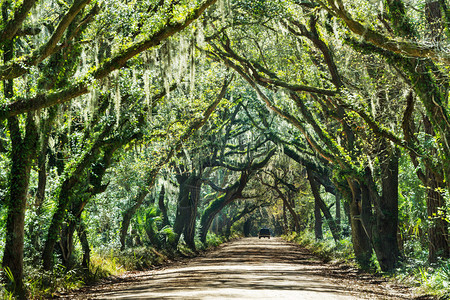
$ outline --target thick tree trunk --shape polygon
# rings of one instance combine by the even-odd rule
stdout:
[[[314,208],[315,228],[314,233],[315,231],[315,239],[317,240],[321,240],[323,239],[322,222],[322,218],[320,210],[320,207],[318,202],[317,199],[315,199],[314,204]]]
[[[162,216],[162,227],[164,227],[168,225],[170,225],[168,217],[167,208],[166,208],[164,200],[165,200],[165,188],[163,184],[158,198],[158,206],[161,212]]]
[[[61,256],[62,262],[66,269],[70,269],[73,267],[74,263],[72,256],[74,248],[74,235],[76,230],[78,231],[81,225],[81,215],[85,205],[88,201],[89,197],[86,199],[78,198],[70,204],[70,212],[68,212],[64,222],[61,227],[60,234],[59,245],[61,252]]]
[[[381,270],[387,272],[392,271],[397,265],[399,257],[399,253],[397,237],[398,225],[398,154],[396,149],[391,150],[390,155],[386,157],[384,154],[389,151],[385,145],[381,152],[383,155],[380,159],[381,169],[381,182],[382,194],[380,197],[377,191],[377,187],[372,177],[370,169],[366,169],[366,176],[365,183],[361,185],[362,196],[373,205],[374,217],[371,213],[366,216],[363,221],[371,239]]]
[[[209,206],[205,209],[201,218],[200,239],[200,240],[203,244],[206,242],[206,238],[208,231],[209,228],[214,218],[228,203],[229,197],[228,200],[225,193],[212,201],[211,202]]]
[[[372,249],[369,238],[363,226],[361,219],[361,192],[359,184],[354,180],[348,177],[348,183],[352,192],[352,198],[350,204],[350,209],[352,237],[352,241],[355,257],[358,263],[362,268],[366,268],[370,267],[370,260],[372,253]]]
[[[224,235],[227,239],[231,236],[231,230],[232,224],[233,224],[231,219],[227,218],[226,221],[226,223]]]
[[[72,219],[74,217],[69,215],[70,220],[62,225],[62,229],[60,232],[59,246],[61,253],[62,264],[69,270],[73,267],[73,263],[72,256],[74,245],[74,236],[76,224],[75,223],[76,221]]]
[[[381,257],[377,256],[380,266],[383,271],[392,271],[397,265],[400,254],[399,252],[397,236],[398,230],[398,172],[399,154],[397,149],[394,149],[390,155],[390,156],[381,161],[381,178],[382,194],[380,198],[379,207],[375,207],[376,214],[377,230],[380,237],[379,243],[379,247],[383,254]]]
[[[192,250],[196,250],[195,242],[196,224],[198,205],[199,201],[202,182],[201,178],[198,176],[194,176],[192,179],[192,183],[190,187],[189,196],[189,207],[188,211],[187,222],[184,227],[184,239],[186,243]]]
[[[24,225],[25,226],[24,222],[27,200],[29,181],[32,162],[36,151],[36,141],[37,133],[33,117],[29,115],[26,122],[26,131],[25,136],[22,140],[18,119],[14,117],[8,119],[8,126],[10,133],[12,145],[11,158],[11,164],[9,184],[9,194],[7,202],[8,210],[6,224],[6,237],[2,265],[4,269],[9,269],[13,278],[6,278],[6,288],[15,293],[20,299],[25,298],[25,290],[23,284]]]
[[[177,180],[179,184],[179,192],[177,205],[176,218],[174,224],[174,231],[177,235],[177,238],[174,244],[175,247],[182,233],[185,239],[184,240],[190,249],[196,250],[194,238],[195,238],[195,221],[197,213],[197,208],[199,199],[201,183],[202,183],[199,177],[194,174],[177,175]]]
[[[51,270],[53,266],[53,253],[54,247],[60,235],[61,226],[64,220],[66,209],[69,203],[69,192],[71,189],[67,187],[70,185],[68,182],[62,184],[60,195],[58,199],[58,207],[53,215],[51,223],[47,233],[47,238],[46,242],[44,246],[42,257],[44,270]]]
[[[83,173],[86,169],[90,167],[97,158],[99,151],[103,144],[104,140],[110,133],[112,128],[112,123],[104,126],[101,132],[89,149],[86,149],[82,157],[67,175],[66,179],[61,184],[58,196],[58,205],[53,215],[51,223],[47,233],[47,237],[42,256],[44,270],[50,270],[53,265],[53,252],[55,244],[57,243],[60,232],[61,226],[63,224],[67,208],[71,203],[71,198],[75,185],[78,184]],[[76,213],[81,215],[81,208],[80,211]]]
[[[429,253],[428,258],[430,262],[437,262],[438,257],[449,258],[450,254],[448,235],[448,231],[449,225],[444,213],[445,203],[444,197],[442,192],[444,184],[428,167],[427,169],[426,176],[428,180],[427,189],[427,214],[430,222],[428,230],[429,246]]]
[[[450,253],[448,235],[449,225],[447,220],[446,222],[445,207],[445,203],[444,196],[442,192],[445,187],[444,181],[441,175],[434,170],[432,170],[430,166],[426,166],[425,173],[424,183],[427,188],[427,214],[430,224],[428,228],[429,250],[428,260],[431,262],[436,262],[439,255],[441,258],[450,258]],[[433,126],[429,121],[427,117],[423,119],[425,132],[431,136],[434,136]],[[436,150],[434,150],[436,156],[437,155]]]
[[[2,265],[5,270],[9,270],[13,278],[5,275],[6,289],[15,294],[21,299],[25,299],[25,290],[23,284],[23,260],[24,238],[24,221],[32,157],[31,153],[22,137],[17,117],[12,117],[8,119],[8,128],[10,132],[11,146],[12,147],[10,155],[11,159],[11,165],[9,183],[9,195],[7,199],[7,206],[8,210],[6,224],[6,238]],[[3,61],[8,62],[13,58],[14,54],[13,41],[3,41]],[[14,97],[13,79],[3,81],[3,86],[4,98],[9,99]],[[4,2],[2,6],[2,20],[8,20],[8,2]]]

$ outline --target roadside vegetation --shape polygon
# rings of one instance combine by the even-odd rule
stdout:
[[[160,0],[138,1],[84,0],[4,0],[0,5],[0,245],[2,296],[23,299],[48,295],[126,270],[146,269],[178,256],[191,256],[234,235],[255,236],[261,227],[270,228],[274,234],[289,236],[309,245],[321,258],[353,260],[359,268],[387,274],[422,286],[424,291],[445,297],[449,291],[450,99],[449,64],[450,17],[448,0],[273,1],[263,0]]]

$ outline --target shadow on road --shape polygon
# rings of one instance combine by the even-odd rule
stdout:
[[[136,282],[119,285],[104,286],[99,290],[86,294],[81,298],[94,299],[278,299],[410,299],[411,295],[378,286],[379,281],[359,283],[358,280],[348,278],[348,271],[337,266],[323,264],[304,250],[280,239],[260,240],[256,238],[246,238],[228,244],[217,251],[209,253],[204,257],[200,257],[189,261],[185,264],[151,272],[146,272],[136,276]]]

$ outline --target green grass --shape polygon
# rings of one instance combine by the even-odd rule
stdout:
[[[281,236],[286,240],[296,243],[307,249],[316,256],[325,262],[333,261],[345,263],[350,263],[354,264],[354,255],[351,242],[349,238],[345,238],[340,241],[336,244],[331,237],[327,236],[322,240],[318,241],[315,238],[314,233],[305,231],[300,233],[293,232],[287,235]]]
[[[432,295],[436,296],[440,299],[450,299],[450,260],[445,260],[431,265],[425,262],[416,261],[405,263],[402,267],[398,269],[394,277],[400,282],[412,286],[416,286],[419,293]]]
[[[400,284],[416,287],[418,294],[425,294],[435,296],[439,299],[450,299],[450,259],[441,261],[439,263],[430,265],[427,261],[427,257],[426,253],[422,255],[415,253],[410,255],[416,259],[409,258],[404,260],[399,268],[394,273],[388,274],[381,274],[394,280]],[[350,264],[356,267],[351,240],[348,238],[339,241],[336,245],[330,237],[326,237],[323,241],[315,241],[314,233],[308,232],[296,233],[294,232],[288,235],[282,237],[285,239],[298,244],[307,249],[316,256],[325,262],[332,261]],[[367,271],[374,273],[381,273],[374,256],[373,268]]]
[[[87,283],[92,283],[112,275],[115,276],[123,275],[126,271],[145,270],[165,263],[172,259],[181,256],[187,256],[192,257],[198,254],[187,247],[184,243],[180,243],[177,250],[158,250],[152,247],[141,247],[129,248],[123,251],[111,248],[103,248],[102,250],[92,251],[89,270],[78,266],[72,269],[68,270],[62,265],[56,265],[51,272],[28,266],[25,272],[26,276],[25,281],[26,288],[28,292],[27,299],[46,299],[51,298],[60,293],[82,287]],[[206,244],[201,246],[205,250],[220,245],[228,239],[209,233]],[[0,289],[0,299],[14,299],[13,295],[4,289]]]

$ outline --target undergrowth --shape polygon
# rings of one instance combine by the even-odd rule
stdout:
[[[150,269],[168,262],[179,257],[193,257],[198,255],[182,242],[178,246],[177,250],[167,249],[159,250],[149,246],[145,246],[130,248],[123,251],[112,248],[107,248],[97,249],[91,253],[90,265],[88,269],[78,266],[68,269],[61,265],[56,265],[52,271],[44,271],[40,269],[28,266],[24,273],[27,274],[24,282],[28,294],[27,299],[46,299],[71,290],[77,289],[87,284],[93,283],[110,276],[118,276],[122,275],[128,271],[143,270]],[[207,240],[205,245],[201,245],[201,249],[204,250],[217,246],[229,240],[213,234],[208,234]],[[15,299],[13,294],[2,288],[0,291],[0,299]]]
[[[349,238],[344,238],[336,244],[333,239],[327,236],[322,240],[317,241],[315,238],[314,233],[305,231],[300,233],[294,232],[283,236],[284,239],[288,241],[294,242],[298,244],[307,249],[316,256],[325,262],[334,261],[354,264],[354,255],[351,242]]]
[[[450,260],[443,260],[436,264],[430,264],[425,261],[412,260],[403,262],[401,267],[399,268],[394,276],[398,281],[408,285],[417,287],[419,293],[433,295],[441,299],[450,299]]]
[[[422,257],[416,253],[412,255],[416,259],[408,258],[404,258],[399,268],[393,273],[386,274],[381,272],[375,258],[373,260],[374,263],[369,271],[373,273],[380,273],[385,276],[389,277],[402,284],[409,286],[417,287],[417,294],[425,294],[437,297],[437,299],[450,299],[450,260],[441,260],[436,264],[428,264],[426,252]],[[283,237],[284,239],[298,244],[307,249],[316,256],[325,262],[334,261],[349,264],[356,266],[351,242],[350,238],[344,238],[336,244],[333,239],[328,236],[324,240],[316,241],[314,233],[310,232],[303,232],[299,233],[293,232]]]

